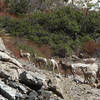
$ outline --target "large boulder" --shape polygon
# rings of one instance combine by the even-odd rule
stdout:
[[[23,83],[29,87],[35,90],[37,90],[41,89],[41,88],[43,85],[43,83],[41,79],[39,78],[37,77],[39,76],[34,76],[34,73],[30,71],[24,71],[24,72],[20,74],[20,82]]]
[[[18,81],[19,79],[19,74],[23,72],[23,69],[17,68],[17,66],[13,64],[8,62],[4,62],[0,61],[0,78],[4,78],[6,81],[9,77],[11,80]]]
[[[18,82],[8,81],[7,84],[8,85],[13,88],[18,89],[21,93],[26,94],[29,92],[29,88],[28,88],[24,85],[22,85],[22,84]]]
[[[16,59],[11,57],[7,54],[5,52],[1,52],[0,50],[0,60],[2,61],[9,62],[13,64],[14,64],[20,68],[23,68],[21,64],[22,63],[19,63]]]
[[[18,95],[22,96],[21,95],[21,94],[17,92],[17,90],[13,88],[12,88],[4,83],[1,79],[0,81],[0,94],[2,94],[2,95],[10,100],[15,100]]]

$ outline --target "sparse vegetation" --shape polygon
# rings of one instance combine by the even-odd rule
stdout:
[[[34,53],[38,55],[39,56],[43,56],[37,48],[29,45],[25,43],[26,42],[22,40],[16,41],[15,39],[15,45],[19,50],[23,50],[29,52],[31,55],[31,60],[35,61],[34,60],[34,56],[33,55]]]

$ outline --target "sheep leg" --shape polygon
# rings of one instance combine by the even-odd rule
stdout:
[[[64,76],[67,77],[68,77],[67,70],[64,70]]]
[[[84,83],[88,83],[91,84],[91,75],[89,73],[85,73],[84,76]]]
[[[40,62],[36,62],[36,66],[40,68]]]
[[[28,55],[27,59],[28,58],[29,63],[31,63],[30,57]]]
[[[91,78],[92,80],[91,76],[86,75],[88,76],[87,79],[88,83],[91,84],[92,83]]]
[[[95,80],[95,82],[98,81],[96,74],[97,73],[93,73],[92,76]]]
[[[46,66],[46,63],[44,61],[43,66]]]
[[[60,75],[60,70],[58,66],[57,67],[58,72]]]
[[[42,65],[40,61],[39,63],[39,67],[42,68]]]
[[[48,66],[46,62],[44,62],[44,65],[45,67]]]
[[[96,83],[96,74],[94,73],[88,73],[84,76],[87,78],[87,82],[90,84],[92,84],[94,81],[91,79],[95,78],[94,79]]]
[[[70,69],[74,79],[75,79],[75,70],[71,68],[72,69]]]
[[[53,75],[54,73],[55,65],[54,67],[53,65]]]
[[[84,78],[84,84],[86,84],[88,79],[86,78]]]
[[[48,64],[49,63],[45,62],[45,66],[48,66]]]
[[[86,84],[88,80],[88,75],[87,75],[84,73],[83,72],[84,76],[84,84]]]
[[[38,63],[36,62],[35,61],[36,67],[38,67]]]
[[[67,75],[65,71],[65,77],[68,77],[68,73]]]

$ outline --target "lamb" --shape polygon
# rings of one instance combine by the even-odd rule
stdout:
[[[59,64],[61,64],[61,68],[63,69],[65,73],[65,76],[66,78],[66,74],[67,70],[70,70],[74,78],[75,78],[75,73],[74,69],[73,69],[71,64],[67,64],[63,63],[60,59]]]
[[[28,61],[31,62],[30,57],[30,53],[26,52],[23,52],[23,50],[20,50],[20,56],[23,57],[27,57]]]
[[[59,74],[60,74],[59,65],[58,67],[58,62],[52,58],[49,59],[51,65],[53,66],[53,72],[54,74],[54,69],[57,68]]]
[[[35,58],[35,62],[36,66],[37,66],[41,67],[41,63],[45,65],[46,66],[48,66],[48,62],[46,58],[42,57],[39,57],[35,55],[37,54],[33,54],[34,58]]]

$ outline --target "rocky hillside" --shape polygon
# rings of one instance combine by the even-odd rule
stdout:
[[[0,99],[5,100],[99,100],[100,98],[100,89],[95,88],[90,86],[91,85],[83,84],[83,79],[81,76],[77,76],[77,83],[75,82],[71,76],[67,78],[66,78],[61,75],[60,76],[57,74],[52,74],[52,72],[51,71],[41,70],[37,68],[36,67],[35,65],[25,61],[22,59],[15,59],[17,58],[13,55],[12,55],[11,51],[7,50],[1,38],[0,39]]]

